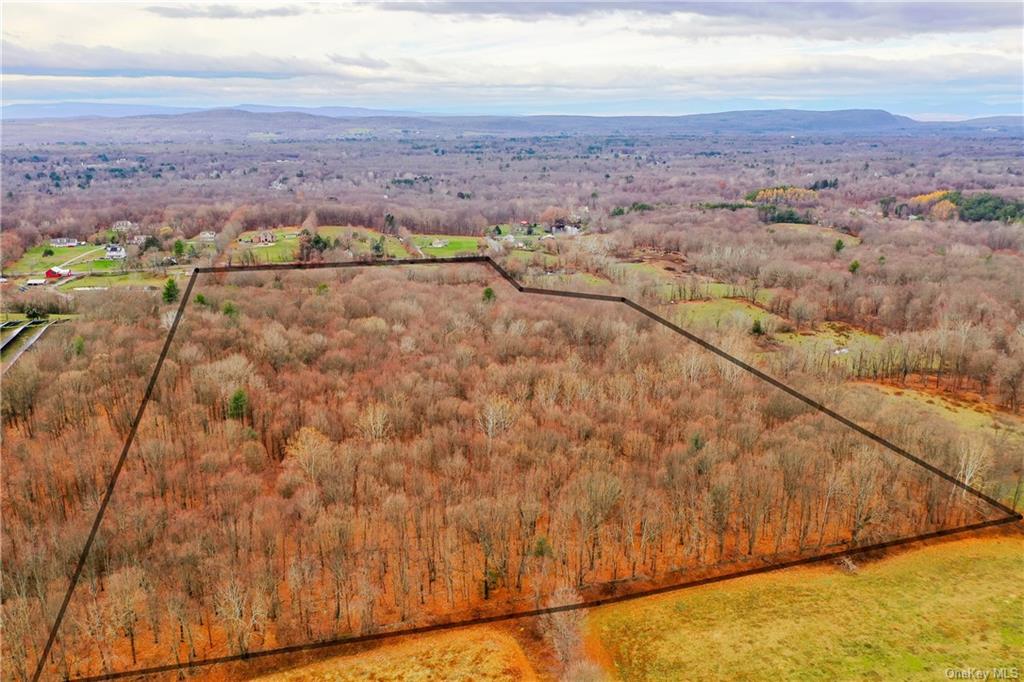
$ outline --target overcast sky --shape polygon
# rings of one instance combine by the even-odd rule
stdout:
[[[195,106],[255,104],[357,106],[448,113],[509,113],[676,114],[755,108],[879,108],[924,119],[1022,113],[1024,3],[613,3],[411,2],[335,4],[223,3],[2,3],[3,102],[89,101]]]

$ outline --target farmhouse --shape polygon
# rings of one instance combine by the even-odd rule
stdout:
[[[277,236],[271,231],[267,230],[263,230],[253,238],[253,242],[259,244],[271,244],[277,242]]]
[[[79,243],[76,238],[64,237],[58,237],[50,239],[50,245],[53,247],[76,247]]]
[[[197,237],[198,241],[203,242],[211,242],[215,241],[216,233],[212,231],[201,231]]]
[[[124,246],[117,244],[108,244],[105,248],[105,255],[107,259],[120,260],[125,259],[127,254]]]
[[[124,233],[133,231],[137,229],[136,224],[128,220],[121,220],[116,222],[112,225],[112,229],[117,232]]]
[[[35,286],[41,286],[47,284],[47,279],[29,279],[25,281],[25,285],[30,287]]]

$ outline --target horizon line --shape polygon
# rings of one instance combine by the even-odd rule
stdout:
[[[253,112],[249,113],[306,113],[316,116],[315,110],[338,108],[377,112],[370,117],[453,118],[467,117],[498,118],[572,117],[602,119],[625,118],[673,118],[734,113],[767,112],[835,113],[856,111],[867,112],[882,112],[921,123],[954,123],[987,118],[1024,118],[1021,113],[968,114],[947,112],[927,112],[897,113],[881,107],[846,107],[826,109],[787,107],[741,108],[727,108],[711,111],[689,111],[677,113],[568,113],[563,111],[503,113],[463,112],[443,112],[397,107],[342,104],[272,104],[245,102],[232,104],[162,104],[98,100],[81,100],[1,102],[0,107],[3,111],[17,107],[48,107],[53,108],[73,106],[130,107],[188,111],[171,111],[164,115],[172,115],[213,111],[245,111],[247,107],[265,107],[282,111]],[[104,117],[103,114],[73,114],[62,118]],[[49,117],[42,116],[24,116],[22,120],[43,119]],[[158,111],[151,114],[129,114],[125,116],[161,115]],[[122,116],[112,115],[106,117],[117,118]]]

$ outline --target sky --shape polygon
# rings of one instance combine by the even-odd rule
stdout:
[[[244,104],[353,106],[449,114],[516,114],[673,115],[742,109],[815,109],[878,108],[928,121],[1021,113],[1024,96],[1024,3],[930,2],[879,3],[488,2],[210,3],[21,3],[2,3],[2,99],[4,104],[76,101],[210,107]]]

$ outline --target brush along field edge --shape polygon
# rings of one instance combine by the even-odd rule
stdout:
[[[478,263],[488,265],[520,293],[610,302],[625,305],[868,438],[890,451],[929,471],[1002,512],[1005,516],[993,520],[762,566],[716,576],[625,594],[570,604],[441,623],[392,631],[306,643],[247,653],[117,672],[78,679],[83,681],[108,680],[180,670],[385,639],[595,607],[777,570],[815,563],[1019,521],[1023,516],[996,500],[806,395],[629,299],[619,296],[528,287],[524,286],[489,256],[465,256],[445,258],[356,261],[333,263],[294,263],[241,266],[200,267],[193,270],[111,477],[33,676],[34,681],[39,680],[101,524],[183,314],[199,275],[240,272]]]

